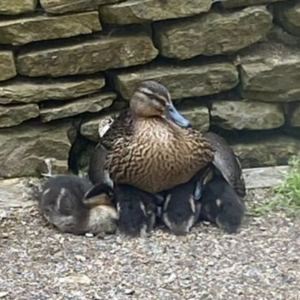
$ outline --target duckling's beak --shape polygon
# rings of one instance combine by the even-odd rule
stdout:
[[[191,126],[190,122],[181,115],[178,111],[173,104],[171,102],[166,105],[166,113],[167,117],[169,117],[173,122],[182,127],[191,127]]]

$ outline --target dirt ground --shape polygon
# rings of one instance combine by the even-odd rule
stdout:
[[[182,237],[175,236],[163,228],[156,228],[148,238],[130,239],[115,235],[107,236],[103,238],[92,238],[61,233],[47,224],[37,211],[36,206],[0,210],[0,299],[30,300],[56,299],[117,299],[124,300],[128,299],[197,300],[241,300],[280,299],[289,300],[300,299],[300,230],[300,220],[289,218],[282,213],[274,213],[261,217],[247,216],[243,225],[237,234],[228,235],[212,225],[200,224],[195,227],[190,234]],[[249,193],[246,204],[264,200],[268,195],[268,190],[256,190]]]

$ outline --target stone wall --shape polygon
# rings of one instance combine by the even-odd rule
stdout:
[[[241,159],[244,167],[268,166],[286,163],[289,156],[300,151],[300,84],[300,1],[252,0],[225,0],[221,3],[212,4],[210,0],[129,0],[122,3],[115,0],[20,0],[0,0],[0,177],[33,176],[45,171],[44,158],[53,158],[54,172],[65,172],[68,166],[75,171],[86,166],[90,153],[98,139],[97,129],[100,119],[126,106],[134,88],[139,81],[147,79],[157,80],[168,88],[177,107],[197,128],[214,131],[226,137]]]

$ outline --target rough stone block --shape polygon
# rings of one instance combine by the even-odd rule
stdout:
[[[34,79],[21,78],[0,84],[0,104],[21,103],[34,103],[47,100],[67,100],[77,98],[85,95],[92,94],[100,90],[105,84],[105,79],[99,75],[94,76],[69,78],[61,79],[42,79],[38,78]]]
[[[16,74],[16,69],[14,60],[14,56],[12,51],[8,51],[5,50],[1,51],[0,52],[0,81],[2,81],[15,77],[17,73]]]
[[[298,48],[289,47],[282,44],[277,44],[261,43],[244,50],[238,56],[237,60],[240,64],[240,70],[242,85],[242,93],[244,97],[253,100],[260,100],[268,102],[292,101],[296,101],[300,99],[300,88],[299,84],[300,80],[300,53]]]
[[[300,103],[298,103],[293,107],[292,108],[291,114],[289,120],[289,124],[294,127],[300,127]]]
[[[44,76],[55,77],[67,75],[82,74],[91,74],[100,71],[117,68],[122,68],[135,65],[144,64],[152,60],[158,55],[158,51],[153,45],[151,38],[146,34],[142,32],[134,34],[123,34],[90,38],[85,41],[78,41],[62,43],[52,43],[39,49],[31,48],[21,50],[17,58],[17,66],[18,72],[22,75],[26,75],[32,77]]]
[[[44,10],[48,13],[58,14],[62,14],[67,12],[78,11],[84,11],[97,8],[100,5],[111,3],[115,3],[119,1],[120,0],[65,0],[40,0],[41,5]]]
[[[154,80],[164,85],[168,88],[172,99],[177,99],[201,96],[219,93],[219,92],[231,89],[237,85],[239,80],[237,70],[234,65],[228,62],[210,63],[189,63],[184,62],[173,65],[165,65],[159,66],[155,65],[145,68],[141,68],[137,70],[126,70],[114,74],[114,79],[116,88],[121,94],[123,98],[129,100],[133,94],[134,90],[139,83],[144,80]]]
[[[295,46],[299,46],[300,44],[300,37],[297,37],[290,34],[284,30],[279,26],[274,25],[270,31],[267,34],[264,40],[263,39],[264,42],[277,43],[282,43],[288,45]]]
[[[288,32],[293,35],[300,36],[300,3],[298,2],[293,2],[295,1],[288,3],[280,3],[280,5],[276,6],[275,7],[275,17],[284,29]]]
[[[47,40],[71,37],[83,34],[89,34],[93,32],[100,31],[102,28],[99,19],[98,12],[94,11],[92,12],[88,12],[58,16],[47,16],[45,15],[41,16],[27,17],[9,20],[0,21],[0,43],[5,44],[19,45],[29,43],[34,41]]]
[[[221,0],[220,2],[224,8],[230,8],[241,7],[245,7],[249,6],[265,4],[281,1],[290,1],[288,0]]]
[[[208,131],[210,126],[210,117],[208,108],[204,106],[199,106],[195,107],[190,107],[180,108],[178,109],[183,116],[190,121],[193,128],[200,130],[204,132]]]
[[[28,105],[24,105],[4,106],[0,105],[0,128],[10,127],[18,125],[27,120],[38,117],[39,115],[39,109],[38,105],[34,104],[26,104]]]
[[[222,13],[218,12],[212,12],[187,19],[174,21],[166,23],[160,23],[155,26],[155,39],[161,54],[166,57],[182,59],[186,59],[201,55],[211,56],[216,55],[233,53],[250,45],[257,42],[264,37],[271,27],[273,18],[270,12],[265,7],[259,6],[257,7],[249,7],[239,11]]]
[[[111,5],[105,5],[100,7],[100,12],[101,18],[105,23],[122,24],[140,23],[148,21],[155,21],[167,19],[174,19],[198,14],[209,11],[211,6],[212,0],[185,0],[187,1],[177,0],[160,1],[156,0],[146,0],[142,1],[138,0],[131,0]]]
[[[0,14],[7,15],[17,15],[19,14],[32,12],[34,11],[37,4],[38,0],[1,0],[0,3]]]
[[[81,123],[80,131],[81,135],[92,141],[97,142],[100,140],[99,131],[99,125],[102,120],[111,116],[115,117],[120,113],[115,111],[114,112],[110,111],[110,112],[103,113],[102,112],[100,116],[93,117],[85,120]]]
[[[217,125],[225,129],[250,130],[263,130],[272,129],[280,127],[284,124],[285,120],[283,109],[280,104],[266,103],[254,101],[217,101],[212,104],[211,111],[212,124]]]
[[[50,124],[41,124],[40,122],[24,124],[16,127],[4,129],[0,129],[0,166],[0,177],[9,178],[27,176],[39,176],[41,171],[44,166],[44,158],[54,158],[61,161],[67,161],[69,152],[71,147],[70,137],[75,134],[74,129],[70,122],[62,121],[64,122],[54,122]]]
[[[40,113],[42,122],[48,122],[52,120],[64,118],[80,114],[86,112],[98,112],[105,108],[110,106],[114,102],[112,101],[116,98],[116,94],[112,93],[102,93],[104,94],[95,95],[81,98],[65,104],[56,107],[42,108],[40,109]]]
[[[283,135],[275,136],[260,136],[247,139],[243,137],[239,140],[233,141],[230,144],[235,153],[241,161],[243,168],[270,166],[283,165],[287,165],[288,161],[291,156],[298,154],[300,147],[300,140],[289,136]]]

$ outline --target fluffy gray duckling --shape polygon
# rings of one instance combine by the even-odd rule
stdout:
[[[39,210],[46,220],[63,232],[79,235],[87,233],[91,233],[95,235],[102,233],[114,233],[117,227],[117,211],[114,204],[114,193],[111,187],[105,184],[93,186],[88,179],[78,177],[74,175],[58,175],[47,179],[37,196]]]

